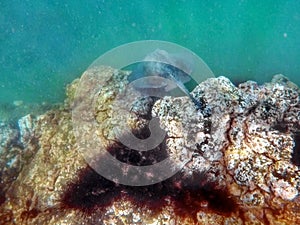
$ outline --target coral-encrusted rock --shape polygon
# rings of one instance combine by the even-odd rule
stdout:
[[[121,113],[132,102],[116,98],[128,84],[127,73],[106,66],[87,70],[80,80],[75,80],[67,89],[67,98],[64,105],[36,118],[28,116],[19,120],[20,133],[16,128],[1,125],[0,131],[1,153],[1,157],[7,159],[14,149],[32,154],[20,153],[22,168],[15,171],[13,180],[7,179],[8,175],[3,172],[1,179],[5,184],[0,197],[0,224],[300,224],[300,205],[299,192],[300,188],[299,151],[300,112],[299,88],[282,76],[275,76],[272,82],[260,86],[254,82],[246,82],[236,87],[225,77],[213,78],[199,84],[191,94],[203,104],[204,108],[198,111],[188,97],[176,97],[167,96],[159,100],[150,97],[134,102],[128,115]],[[106,179],[93,171],[84,159],[82,149],[83,144],[96,149],[99,142],[113,155],[124,163],[140,166],[149,163],[154,164],[166,157],[172,158],[174,164],[185,163],[181,171],[173,177],[154,185],[138,187],[121,185]],[[149,133],[148,127],[151,116],[158,117],[161,128],[165,130],[164,148],[158,147],[154,151],[140,153],[123,146],[114,130],[115,126],[127,126],[138,138],[146,138]],[[71,114],[81,106],[83,114]],[[78,115],[85,123],[75,124]],[[81,134],[81,142],[75,139]],[[79,87],[81,95],[76,96]],[[149,180],[154,173],[148,173]],[[128,172],[125,164],[124,173]]]
[[[181,107],[186,117],[191,118],[202,113],[186,110],[187,101],[178,105],[178,100],[166,98],[157,102],[154,107],[153,112],[155,116],[160,115],[161,126],[165,128],[168,133],[172,133],[174,120],[184,129],[180,132],[187,134],[191,132],[197,133],[192,141],[185,138],[182,142],[194,143],[193,147],[188,150],[192,152],[201,154],[194,154],[192,161],[188,166],[192,166],[194,173],[197,167],[201,171],[205,170],[216,170],[214,160],[218,160],[218,176],[215,181],[224,183],[221,175],[226,176],[227,187],[243,209],[247,210],[252,219],[264,222],[264,213],[254,210],[258,205],[263,210],[269,208],[273,215],[271,224],[275,222],[277,216],[279,223],[296,224],[300,222],[300,214],[293,212],[294,217],[291,221],[289,216],[285,217],[285,212],[281,215],[276,215],[280,207],[299,207],[300,170],[298,166],[292,163],[293,151],[299,151],[299,145],[296,149],[295,131],[299,130],[299,119],[300,107],[298,91],[294,86],[290,87],[285,83],[276,83],[280,76],[276,76],[272,82],[263,86],[259,86],[253,82],[246,82],[237,87],[231,84],[229,80],[223,77],[208,80],[199,85],[193,92],[194,96],[198,99],[202,99],[211,110],[211,116],[191,123],[183,118],[180,111],[174,114],[172,110],[178,111]],[[203,132],[204,121],[209,124],[208,133]],[[169,110],[159,115],[165,107]],[[203,148],[204,137],[208,137],[205,140],[205,146],[211,146]],[[202,139],[196,140],[199,135]],[[216,154],[222,156],[216,158]],[[182,146],[183,151],[186,146]]]
[[[4,123],[0,123],[0,152],[3,152],[4,150],[4,148],[6,148],[10,147],[13,143],[17,142],[19,134],[17,129],[11,125],[9,124]]]
[[[19,133],[17,128],[9,124],[1,123],[0,126],[0,175],[1,173],[0,180],[0,203],[4,201],[5,199],[5,193],[7,189],[11,183],[15,178],[15,174],[20,170],[18,163],[19,164],[17,159],[20,158],[20,154],[22,150],[17,146],[19,137]]]
[[[33,133],[35,129],[35,122],[36,122],[32,115],[28,114],[30,115],[27,115],[18,120],[19,131],[20,133],[20,140],[23,145],[26,146],[30,141],[34,135],[34,133]]]
[[[0,172],[1,176],[0,189],[0,194],[3,200],[5,199],[5,194],[4,194],[11,184],[17,177],[17,175],[21,170],[23,166],[29,162],[31,158],[35,153],[37,149],[37,143],[35,131],[35,122],[34,118],[30,115],[23,117],[19,120],[18,126],[11,123],[2,123],[0,126]]]

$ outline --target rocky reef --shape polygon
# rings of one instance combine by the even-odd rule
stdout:
[[[6,123],[0,124],[0,156],[1,172],[0,195],[0,224],[221,224],[300,224],[300,113],[299,88],[282,75],[276,75],[271,82],[262,85],[249,81],[235,86],[225,77],[211,78],[201,83],[191,92],[192,96],[204,105],[199,111],[189,97],[184,97],[142,98],[133,105],[127,118],[121,112],[128,102],[113,103],[128,84],[128,72],[106,67],[98,67],[86,71],[81,78],[76,80],[67,87],[67,98],[64,104],[38,116],[27,115],[18,120],[18,124],[13,125]],[[109,154],[125,164],[143,167],[157,163],[166,158],[171,158],[170,168],[182,165],[176,174],[153,184],[138,186],[127,185],[106,178],[95,171],[93,165],[99,163],[105,164],[102,151],[83,152],[83,145],[92,148],[97,148],[98,141]],[[116,125],[129,127],[133,134],[142,140],[150,137],[149,124],[152,118],[158,118],[159,125],[165,133],[162,143],[148,151],[140,152],[121,143],[114,129]],[[91,111],[82,110],[82,114],[73,114],[78,107],[91,108],[93,102]],[[78,115],[84,118],[84,123],[73,124]],[[131,168],[122,164],[121,172],[130,173]],[[151,180],[155,174],[150,172],[147,179]],[[78,96],[78,89],[83,95]],[[86,159],[93,159],[92,163]]]

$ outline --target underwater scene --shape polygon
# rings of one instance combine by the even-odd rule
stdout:
[[[0,225],[20,224],[113,225],[159,225],[194,224],[201,225],[300,224],[300,56],[300,1],[267,0],[209,1],[196,0],[138,1],[105,0],[71,1],[12,0],[0,2]]]

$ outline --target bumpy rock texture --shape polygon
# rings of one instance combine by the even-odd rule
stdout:
[[[186,163],[181,171],[169,179],[153,185],[138,187],[119,185],[102,177],[93,171],[84,159],[78,142],[75,137],[73,130],[72,111],[78,102],[74,100],[80,80],[75,80],[67,89],[67,98],[64,105],[37,117],[27,116],[20,119],[17,126],[0,124],[1,189],[0,204],[0,224],[300,224],[300,200],[299,196],[300,184],[300,134],[300,115],[299,88],[280,75],[275,76],[271,82],[260,86],[254,82],[245,82],[236,87],[225,77],[211,78],[197,86],[191,94],[205,105],[204,109],[197,111],[193,102],[187,97],[173,97],[167,96],[161,99],[145,98],[135,104],[126,120],[118,114],[118,108],[127,104],[113,104],[115,99],[128,83],[128,73],[105,67],[99,67],[86,72],[83,76],[91,78],[85,85],[86,94],[93,93],[94,96],[89,96],[95,105],[90,115],[82,115],[92,120],[97,126],[93,138],[99,138],[103,144],[118,160],[139,166],[155,163],[165,157],[170,157],[175,164]],[[158,117],[161,128],[166,131],[164,143],[148,153],[139,153],[122,145],[113,131],[115,124],[127,124],[136,136],[144,138],[149,135],[148,125],[151,117]],[[92,128],[85,126],[82,135],[86,135]],[[95,92],[94,87],[100,87]]]

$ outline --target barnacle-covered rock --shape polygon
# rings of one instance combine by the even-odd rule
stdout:
[[[18,173],[22,170],[23,166],[30,162],[31,158],[36,152],[38,148],[37,139],[38,134],[37,134],[35,129],[36,121],[33,115],[28,115],[19,119],[17,124],[10,122],[0,124],[0,175],[1,173],[0,182],[0,205],[5,199],[5,193],[9,188],[12,183],[16,180]]]
[[[268,214],[277,214],[278,207],[299,207],[300,170],[298,166],[294,164],[293,154],[299,156],[295,151],[299,151],[299,146],[296,147],[295,132],[299,130],[299,90],[289,82],[276,83],[281,76],[276,76],[271,83],[261,86],[253,82],[246,82],[236,87],[225,77],[209,79],[198,86],[192,93],[197,99],[202,99],[211,113],[210,117],[204,117],[204,113],[187,110],[186,106],[193,103],[181,101],[179,105],[177,98],[159,100],[154,106],[153,115],[160,117],[161,125],[168,133],[172,133],[174,121],[178,123],[177,127],[183,127],[183,143],[188,142],[190,152],[194,153],[191,162],[183,169],[192,168],[192,173],[198,170],[211,174],[211,171],[218,171],[210,177],[222,187],[225,185],[242,209],[251,212],[251,218],[264,223],[266,214],[256,210],[257,207],[273,209]],[[277,220],[288,224],[297,224],[300,220],[300,214],[294,213],[294,219],[283,212],[279,215],[273,215],[271,224]],[[185,118],[199,117],[198,121],[191,122]],[[185,152],[188,144],[184,144],[179,151]],[[205,132],[203,128],[205,123],[209,125]],[[185,109],[182,112],[178,111],[179,108]],[[175,145],[168,146],[173,149]],[[193,137],[191,140],[186,137]],[[173,114],[173,110],[178,112]]]
[[[17,170],[18,171],[20,170],[19,166],[17,162],[17,158],[19,158],[22,150],[18,147],[16,145],[18,141],[19,134],[17,128],[10,124],[1,123],[0,126],[0,175],[1,173],[0,180],[0,205],[5,199],[5,193],[11,183],[14,179]]]
[[[18,127],[1,124],[0,147],[1,165],[10,165],[9,160],[18,155],[20,165],[13,175],[1,171],[0,220],[2,224],[300,224],[300,202],[299,193],[300,185],[299,154],[300,108],[298,87],[279,74],[270,83],[259,85],[252,81],[243,83],[236,87],[225,77],[211,78],[198,85],[191,94],[196,99],[203,103],[203,109],[197,110],[193,102],[187,97],[176,97],[166,96],[162,98],[141,96],[136,92],[124,92],[129,83],[128,78],[129,72],[121,71],[107,67],[95,67],[86,71],[80,79],[76,79],[67,89],[67,98],[64,105],[37,117],[27,116],[19,120]],[[95,162],[106,164],[100,159],[105,149],[117,159],[128,165],[143,166],[155,164],[167,157],[172,161],[171,166],[184,165],[174,176],[155,184],[143,186],[133,186],[118,184],[117,180],[109,180],[95,172],[86,160],[82,147],[97,148],[98,142],[104,147],[95,158]],[[137,138],[144,139],[150,137],[149,126],[151,118],[158,118],[160,127],[165,133],[162,144],[149,151],[139,152],[125,145],[116,132],[115,127],[129,129]],[[155,173],[147,173],[149,181]],[[126,165],[122,168],[125,175],[128,171]],[[80,117],[82,123],[77,122]]]

